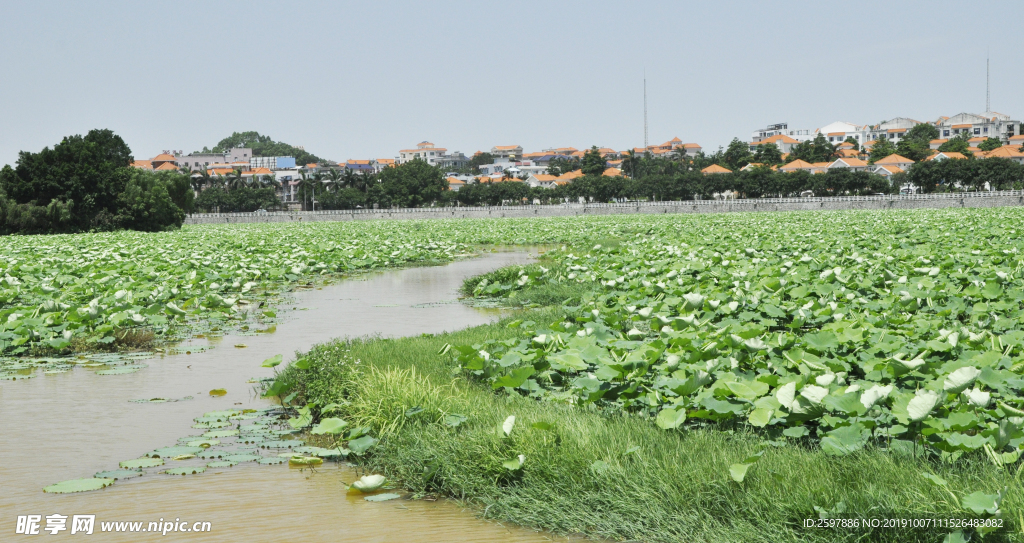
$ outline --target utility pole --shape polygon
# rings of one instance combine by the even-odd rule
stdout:
[[[646,153],[649,145],[648,138],[648,128],[647,105],[646,80],[645,69],[644,72],[644,152]]]
[[[990,82],[989,57],[987,53],[986,62],[986,113],[991,112],[990,101]]]

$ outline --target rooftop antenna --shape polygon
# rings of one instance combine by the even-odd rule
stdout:
[[[648,141],[648,130],[647,107],[646,82],[645,67],[644,70],[644,148],[646,153],[649,144]]]
[[[989,63],[989,56],[987,52],[986,61],[986,113],[991,112],[990,102],[990,98]]]

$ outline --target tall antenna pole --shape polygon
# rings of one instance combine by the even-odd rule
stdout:
[[[649,146],[648,139],[648,129],[647,106],[646,84],[646,80],[645,69],[644,72],[644,145],[645,153]]]
[[[991,111],[990,102],[990,80],[989,73],[990,75],[989,66],[989,58],[987,53],[986,62],[986,113]]]

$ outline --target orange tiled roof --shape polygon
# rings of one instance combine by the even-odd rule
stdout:
[[[793,171],[801,169],[812,169],[813,165],[801,159],[797,159],[780,167],[780,170],[785,171]]]
[[[537,181],[542,182],[554,182],[557,178],[556,176],[545,174],[538,174],[533,176]]]
[[[175,157],[169,154],[163,153],[150,160],[153,162],[170,161],[174,161]]]
[[[1014,147],[1006,146],[1002,146],[984,154],[985,158],[1017,158],[1024,157],[1024,153],[1022,153]]]
[[[500,151],[503,150],[514,150],[518,148],[520,148],[520,146],[516,145],[513,145],[509,146],[496,146],[493,148]]]
[[[386,158],[383,158],[379,159],[374,159],[377,163],[386,165],[393,164],[395,163],[395,159]]]
[[[602,175],[609,177],[617,177],[622,176],[622,170],[615,168],[606,168]]]
[[[924,161],[932,161],[940,155],[942,155],[950,159],[966,159],[966,156],[961,153],[957,152],[938,152],[924,159]]]
[[[225,175],[233,172],[235,170],[228,168],[216,168],[207,171],[211,175]]]
[[[1013,142],[1020,141],[1024,142],[1024,134],[1019,134],[1021,135],[1014,136],[1009,138],[1009,141]]]
[[[914,161],[901,156],[897,154],[892,154],[876,162],[875,164],[880,166],[885,165],[892,165],[904,163],[913,163]]]
[[[454,177],[448,177],[447,180],[449,184],[449,185],[456,184],[465,184],[465,182]]]
[[[971,128],[973,124],[966,123],[968,124],[962,124],[952,125],[951,129],[960,129]]]
[[[940,144],[944,143],[948,141],[948,139],[934,139],[929,141],[930,144]]]
[[[728,169],[716,164],[713,164],[701,170],[702,173],[707,174],[712,174],[731,173],[731,170]]]
[[[178,169],[176,165],[171,162],[166,162],[155,168],[153,168],[157,171],[166,171],[170,170],[173,171]]]
[[[968,142],[980,143],[986,140],[987,139],[982,137],[979,136],[968,139]]]
[[[694,143],[686,143],[682,145],[685,148],[694,148],[699,149],[702,147],[698,144]]]
[[[261,167],[260,168],[256,168],[247,173],[254,175],[272,175],[273,173],[269,168]]]
[[[777,143],[779,142],[789,144],[795,144],[800,142],[784,134],[779,134],[763,139],[758,142],[754,142],[750,145],[758,145],[770,143]]]
[[[877,168],[888,172],[891,174],[902,173],[905,171],[903,169],[897,166],[891,165],[887,165],[885,166],[881,166]],[[877,174],[877,169],[876,172]]]
[[[844,157],[835,161],[836,163],[841,161],[850,167],[867,167],[868,165],[866,162],[857,158],[848,157]]]
[[[557,178],[561,180],[565,181],[574,179],[583,176],[582,170],[572,170],[574,171],[564,173]]]
[[[346,164],[363,165],[368,165],[370,164],[370,160],[353,160],[351,159],[346,162]]]
[[[892,128],[894,129],[889,129],[888,128],[887,133],[900,133],[907,132],[907,128]]]
[[[152,161],[146,160],[137,160],[132,163],[132,167],[144,169],[153,169],[152,165]]]

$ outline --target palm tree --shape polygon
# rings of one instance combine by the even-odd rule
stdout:
[[[344,178],[343,174],[335,168],[330,168],[326,174],[326,182],[327,188],[334,192],[341,188]]]
[[[233,190],[242,188],[246,186],[246,180],[243,176],[242,170],[239,167],[227,174],[226,180],[229,189]]]
[[[208,171],[205,167],[200,170],[191,174],[191,183],[197,196],[206,186],[212,186],[213,180]]]

